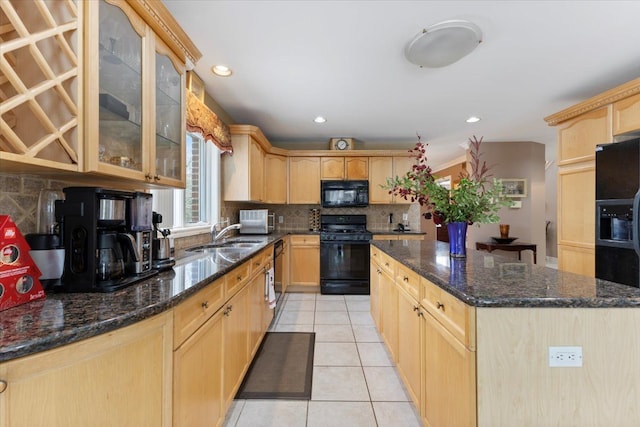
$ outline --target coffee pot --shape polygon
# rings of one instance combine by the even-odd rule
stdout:
[[[111,281],[121,279],[124,275],[124,259],[120,244],[118,240],[118,233],[114,232],[103,233],[98,235],[97,260],[97,265],[96,272],[98,281]]]

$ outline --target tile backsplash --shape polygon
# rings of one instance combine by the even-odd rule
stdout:
[[[223,202],[221,208],[221,218],[230,218],[231,223],[239,222],[239,209],[268,209],[276,213],[276,229],[284,231],[309,231],[309,213],[311,209],[320,209],[320,214],[367,214],[367,226],[370,230],[381,231],[396,227],[398,223],[404,222],[402,218],[403,214],[407,213],[409,226],[412,230],[419,231],[420,225],[420,209],[417,204],[371,205],[365,208],[340,208],[324,209],[317,205],[264,205],[248,203],[230,202]],[[44,178],[36,175],[16,175],[0,173],[0,214],[9,214],[23,234],[36,232],[36,214],[38,198],[41,189],[48,188],[61,191],[64,187],[80,184]],[[389,214],[393,214],[393,222],[390,228],[389,219]],[[279,217],[283,217],[283,223],[278,222]],[[210,238],[203,236],[200,240]],[[190,245],[194,239],[190,238]]]
[[[37,229],[36,219],[38,198],[41,190],[47,188],[56,190],[60,190],[74,184],[62,181],[43,178],[42,176],[26,175],[17,175],[0,173],[0,214],[10,215],[12,219],[18,227],[22,234],[35,233]]]

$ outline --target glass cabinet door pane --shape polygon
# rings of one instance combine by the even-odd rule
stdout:
[[[181,147],[183,129],[182,122],[183,118],[181,101],[183,88],[181,76],[167,56],[156,52],[156,170],[156,174],[168,178],[181,179]]]
[[[101,1],[99,12],[99,50],[100,54],[99,65],[99,160],[131,169],[142,171],[142,128],[141,124],[142,110],[142,38],[134,29],[126,15],[120,8]]]

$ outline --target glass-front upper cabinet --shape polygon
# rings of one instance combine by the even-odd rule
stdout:
[[[88,15],[86,60],[87,112],[85,170],[104,176],[174,187],[184,187],[185,89],[185,66],[184,59],[179,58],[134,8],[138,4],[122,0],[100,0],[87,2]]]
[[[99,132],[98,161],[138,172],[143,171],[143,93],[143,64],[142,60],[145,25],[138,23],[138,29],[121,8],[100,0],[98,37],[99,65],[98,81],[99,85],[99,108],[98,112]]]
[[[185,67],[175,57],[161,40],[156,39],[155,70],[155,175],[160,179],[184,182],[184,169],[185,156],[183,139],[185,134],[185,107],[183,109],[185,93]]]

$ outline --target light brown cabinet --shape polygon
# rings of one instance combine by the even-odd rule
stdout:
[[[421,336],[422,320],[424,313],[415,298],[403,289],[398,289],[398,343],[397,366],[399,372],[416,407],[420,409],[422,394],[422,378],[421,374],[422,370],[421,363],[423,357],[422,353],[423,349]]]
[[[562,270],[593,277],[595,273],[595,220],[594,216],[595,190],[595,145],[613,142],[613,135],[619,135],[640,130],[640,79],[636,79],[545,118],[549,125],[558,126],[558,239],[558,267]]]
[[[263,202],[265,198],[265,155],[263,150],[257,140],[250,135],[245,133],[238,134],[232,132],[232,141],[234,149],[233,156],[222,156],[222,175],[223,197],[225,201],[244,201]]]
[[[3,427],[56,426],[74,427],[95,426],[140,426],[144,425],[171,426],[172,332],[172,315],[167,312],[127,327],[65,346],[0,364],[0,377],[7,382],[7,387],[0,395],[0,423]]]
[[[223,419],[222,381],[223,351],[223,315],[220,309],[224,301],[225,278],[220,278],[175,307],[173,311],[174,320],[173,399],[173,425],[177,427],[185,425],[202,426],[219,425]]]
[[[223,361],[223,400],[225,413],[230,405],[241,383],[244,373],[248,366],[249,360],[249,349],[248,300],[249,288],[245,287],[229,300],[223,309],[223,346],[224,350]]]
[[[174,352],[173,406],[173,423],[174,427],[187,426],[216,426],[221,424],[224,418],[222,390],[223,342],[223,311],[219,311],[211,317]],[[201,312],[206,310],[203,306]]]
[[[398,361],[399,334],[398,325],[398,289],[394,281],[394,276],[386,271],[383,265],[382,272],[379,277],[380,295],[380,304],[382,328],[380,332],[394,361]]]
[[[291,235],[289,238],[289,288],[293,290],[315,291],[319,291],[320,273],[320,245],[319,236],[315,235]]]
[[[370,263],[370,312],[375,325],[379,330],[381,329],[380,306],[381,303],[380,298],[380,276],[382,272],[377,262],[374,262],[373,254]],[[373,252],[373,246],[371,251]]]
[[[367,157],[321,157],[321,179],[326,180],[368,180],[368,164],[369,162]]]
[[[579,116],[560,125],[558,132],[559,149],[558,194],[558,265],[560,269],[593,277],[595,272],[595,221],[593,207],[595,200],[595,148],[597,144],[612,141],[611,118],[611,107],[604,107]]]
[[[86,96],[85,116],[86,122],[85,170],[103,175],[156,184],[185,187],[185,87],[186,69],[184,64],[127,1],[120,0],[87,2],[87,27],[85,49],[87,59],[85,71],[96,78],[86,80],[85,90]],[[154,52],[146,56],[144,52]]]
[[[402,204],[410,204],[411,202],[399,197],[390,195],[388,189],[383,188],[386,184],[388,178],[392,178],[396,176],[404,176],[411,168],[415,159],[408,157],[404,157],[395,156],[391,157],[369,157],[369,202],[372,204],[389,204],[393,203]]]
[[[76,172],[82,171],[83,140],[82,135],[82,30],[84,1],[73,1],[73,11],[66,2],[45,2],[37,4],[41,13],[34,13],[35,7],[34,2],[22,1],[3,3],[1,44],[3,71],[0,80],[0,109],[5,126],[0,133],[0,171],[61,171]],[[47,25],[47,31],[43,31],[42,18],[47,13],[51,18]],[[43,80],[42,70],[46,70],[53,77]],[[24,48],[32,43],[38,45],[37,49]],[[14,73],[18,78],[8,78]]]
[[[615,102],[613,105],[613,134],[618,135],[640,131],[640,93],[623,100]]]
[[[376,323],[387,347],[397,365],[399,372],[412,399],[420,411],[424,426],[456,425],[467,426],[476,426],[475,310],[417,274],[374,246],[371,247],[371,275],[372,289],[379,288],[379,308],[372,302],[371,309],[372,317],[381,319],[381,324]]]
[[[285,204],[287,201],[287,159],[285,156],[270,154],[266,154],[265,157],[265,203],[276,204]]]
[[[320,157],[289,157],[289,195],[288,200],[289,204],[320,204],[320,184],[321,178]]]
[[[424,393],[421,412],[424,425],[433,427],[450,425],[476,427],[476,362],[475,353],[467,348],[427,311],[423,316],[424,367],[422,375],[424,383]]]
[[[369,162],[367,157],[346,157],[345,160],[345,175],[347,180],[368,180],[368,166]]]
[[[4,132],[0,144],[0,162],[3,170],[43,173],[53,170],[91,172],[91,182],[130,185],[134,183],[176,187],[185,186],[185,65],[187,58],[194,64],[201,55],[161,2],[147,1],[103,0],[89,2],[72,2],[73,9],[64,2],[50,2],[40,5],[51,13],[51,23],[60,23],[48,30],[46,40],[38,38],[39,53],[26,49],[6,53],[10,63],[18,77],[27,87],[10,88],[12,80],[1,82],[0,94],[18,91],[6,113],[12,131]],[[24,18],[25,28],[40,28],[37,15],[33,15],[33,2],[17,2],[17,22]],[[50,70],[44,80],[33,73],[37,68]],[[26,31],[17,36],[27,42],[37,36]],[[25,108],[26,101],[39,103],[38,107]],[[3,30],[3,34],[12,32],[10,27]],[[24,44],[12,43],[18,48]],[[40,67],[33,67],[34,60]]]
[[[343,180],[345,177],[345,161],[344,157],[323,157],[320,159],[321,163],[321,179],[324,180]]]

